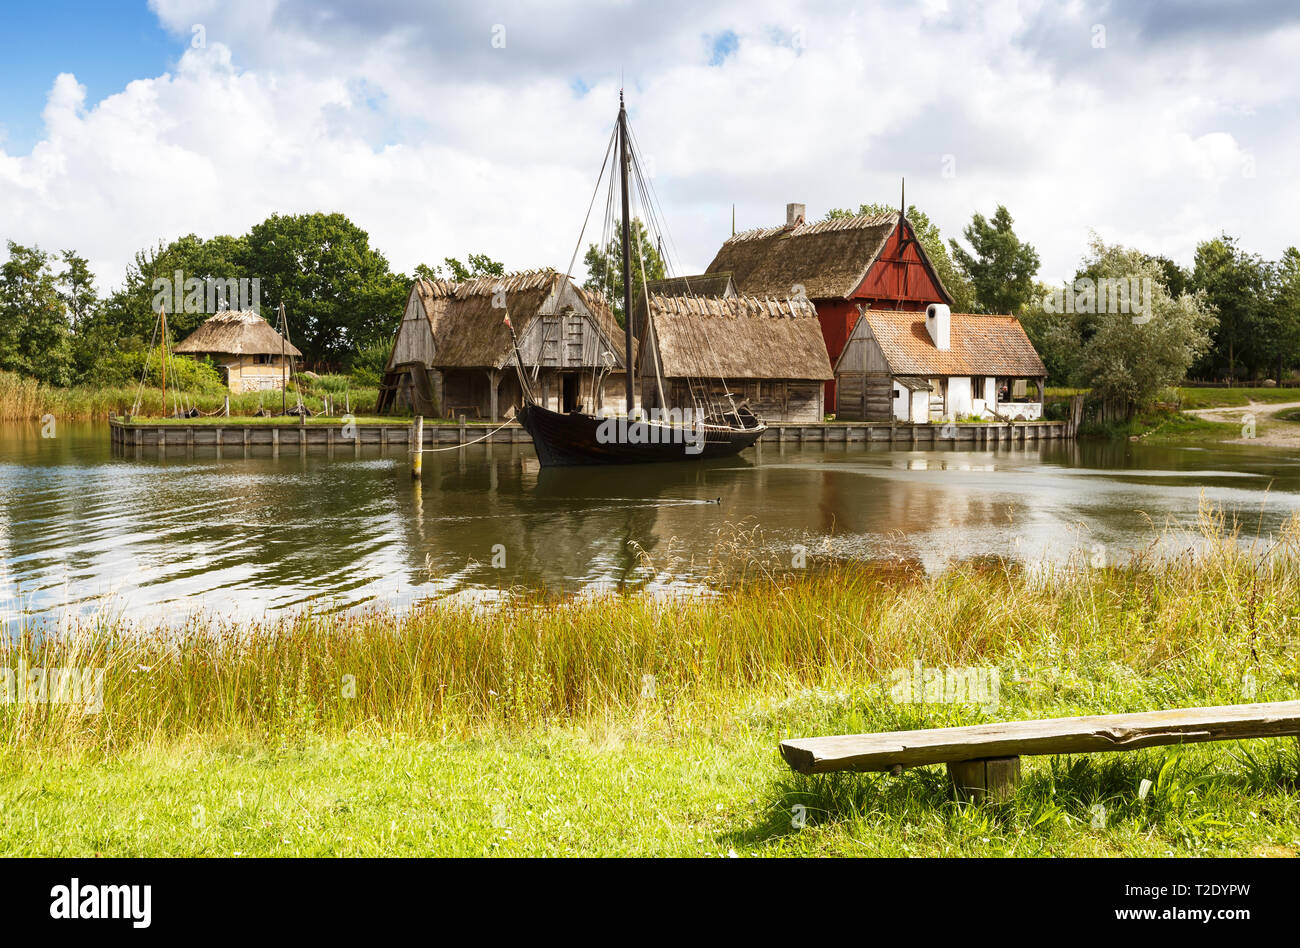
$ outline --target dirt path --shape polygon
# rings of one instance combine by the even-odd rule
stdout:
[[[1253,402],[1243,406],[1225,406],[1188,410],[1184,412],[1211,421],[1246,424],[1246,415],[1253,415],[1256,424],[1255,437],[1230,439],[1226,443],[1290,447],[1300,447],[1300,426],[1276,420],[1278,413],[1291,409],[1300,408],[1300,402],[1267,403]]]

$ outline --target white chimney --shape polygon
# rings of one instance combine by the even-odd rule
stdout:
[[[787,213],[786,228],[792,228],[805,222],[806,205],[799,203],[787,203]]]
[[[926,315],[926,327],[937,349],[941,351],[948,351],[950,347],[950,323],[951,319],[950,308],[947,304],[933,303],[927,306]]]

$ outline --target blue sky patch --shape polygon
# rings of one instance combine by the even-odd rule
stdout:
[[[709,63],[712,66],[721,66],[727,58],[735,53],[738,48],[738,36],[733,30],[727,30],[709,37],[711,52]]]

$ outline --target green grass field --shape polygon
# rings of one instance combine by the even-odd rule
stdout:
[[[1185,409],[1244,406],[1254,402],[1276,404],[1274,403],[1300,402],[1300,388],[1203,388],[1183,387],[1178,389],[1181,407]]]
[[[957,803],[939,766],[886,774],[800,777],[787,770],[776,749],[788,737],[1298,698],[1300,685],[1300,522],[1243,552],[1228,525],[1206,511],[1198,537],[1205,554],[1098,569],[1082,561],[1037,574],[981,562],[928,578],[909,568],[857,568],[827,563],[800,575],[757,560],[745,578],[712,596],[665,604],[633,594],[587,603],[525,597],[505,608],[477,612],[425,606],[407,615],[303,616],[240,632],[197,618],[176,636],[105,621],[53,642],[25,638],[0,652],[0,668],[104,668],[103,707],[97,714],[66,703],[0,703],[0,853],[77,855],[384,854],[896,855],[1293,854],[1300,852],[1300,760],[1294,738],[1025,760],[1023,785],[1007,804]],[[997,667],[1002,680],[995,704],[898,702],[889,675],[918,661],[929,667]]]

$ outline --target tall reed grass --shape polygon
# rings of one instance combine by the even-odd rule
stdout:
[[[110,412],[121,414],[131,411],[139,393],[141,397],[140,416],[160,417],[174,410],[175,395],[168,393],[165,410],[162,389],[147,387],[141,392],[138,386],[106,387],[86,385],[63,388],[42,384],[34,379],[9,372],[0,371],[0,421],[22,421],[39,419],[48,413],[62,420],[104,419]],[[261,407],[269,411],[279,411],[280,392],[230,394],[231,415],[251,415]],[[192,391],[181,394],[183,405],[208,414],[224,408],[225,391]],[[347,392],[353,414],[374,412],[378,397],[378,389],[353,389]],[[342,412],[344,400],[343,393],[331,388],[318,393],[308,392],[303,395],[304,403],[315,412],[324,409],[324,392],[333,394],[336,411]],[[295,404],[295,395],[291,391],[288,404]]]
[[[82,746],[104,751],[192,734],[249,734],[277,741],[310,732],[340,734],[359,730],[420,736],[530,726],[636,713],[649,687],[667,718],[722,721],[748,700],[815,690],[876,688],[892,670],[920,660],[929,665],[998,665],[1005,681],[1038,680],[1096,690],[1102,682],[1159,670],[1198,681],[1198,692],[1230,704],[1250,675],[1293,693],[1300,683],[1295,657],[1300,640],[1300,527],[1294,519],[1270,544],[1244,548],[1220,517],[1202,518],[1200,551],[1163,559],[1140,556],[1124,566],[1100,568],[1076,562],[1039,573],[987,562],[966,564],[936,576],[866,566],[830,565],[796,577],[761,571],[699,600],[668,600],[632,594],[591,601],[527,597],[485,612],[426,605],[407,613],[309,614],[239,628],[201,617],[178,629],[145,629],[105,618],[48,638],[28,630],[0,648],[0,667],[104,669],[103,711],[56,703],[0,703],[0,747]],[[1163,697],[1116,687],[1106,702],[1117,712]]]

